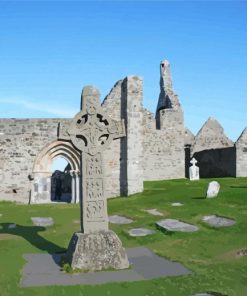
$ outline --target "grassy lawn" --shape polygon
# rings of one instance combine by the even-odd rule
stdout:
[[[184,180],[145,182],[145,192],[126,198],[117,198],[108,201],[108,209],[109,215],[118,214],[134,219],[134,223],[126,225],[116,225],[110,224],[110,228],[118,234],[125,247],[146,246],[158,254],[172,260],[181,262],[188,268],[193,271],[191,275],[161,278],[153,280],[129,283],[109,284],[94,286],[58,286],[27,288],[19,288],[20,273],[26,261],[22,257],[24,253],[61,252],[66,248],[73,232],[79,230],[79,225],[72,220],[79,220],[79,206],[67,204],[35,205],[18,205],[4,202],[0,202],[0,296],[33,295],[65,295],[90,296],[95,295],[106,296],[146,295],[189,296],[201,292],[212,291],[231,296],[247,296],[247,256],[240,257],[236,255],[238,250],[247,248],[247,178],[226,178],[217,179],[221,186],[220,195],[215,199],[203,199],[209,179],[192,182]],[[156,229],[154,222],[163,218],[158,216],[153,216],[142,210],[155,208],[164,214],[164,218],[174,218],[199,226],[199,231],[192,233],[174,233],[166,234]],[[216,229],[201,222],[202,215],[212,215],[215,214],[235,219],[237,223],[230,227]],[[132,238],[128,236],[127,229],[141,227],[157,230],[156,234],[146,237]],[[53,217],[56,225],[46,228],[32,226],[30,217]],[[177,207],[172,207],[171,202],[181,202],[185,206]],[[17,228],[9,230],[7,226],[12,223],[17,223]]]

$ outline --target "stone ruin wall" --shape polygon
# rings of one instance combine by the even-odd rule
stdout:
[[[191,157],[193,157],[198,161],[197,165],[200,169],[200,177],[232,177],[236,176],[236,153],[234,143],[225,135],[223,127],[219,123],[218,121],[213,118],[209,118],[204,124],[195,137],[194,142],[191,147]]]
[[[166,122],[162,129],[156,129],[156,121],[153,114],[147,110],[144,110],[144,136],[143,145],[144,153],[143,158],[144,176],[144,180],[151,180],[174,179],[184,178],[184,141],[183,137],[184,131],[182,116],[171,110],[162,110]]]
[[[142,119],[142,103],[143,99],[142,88],[142,79],[137,76],[130,76],[117,83],[113,88],[102,104],[102,106],[113,119],[119,120],[124,118],[126,123],[126,138],[114,140],[111,146],[104,152],[103,159],[105,170],[105,193],[107,197],[111,197],[134,194],[143,190],[142,141],[143,134]],[[40,180],[40,185],[45,187],[50,186],[46,179],[49,179],[51,172],[45,172],[41,169],[42,173],[34,172],[34,164],[46,146],[57,141],[57,129],[60,122],[64,125],[68,125],[71,119],[50,119],[0,119],[0,195],[2,200],[20,201],[25,203],[29,202],[31,191],[34,185],[28,176],[33,177],[35,174]],[[47,201],[45,194],[39,193],[38,199]],[[47,196],[48,191],[46,187],[45,193]]]
[[[236,176],[239,177],[246,177],[247,175],[247,128],[244,129],[244,130],[237,141],[235,145],[236,149]]]
[[[183,112],[178,97],[173,90],[170,66],[169,61],[165,60],[160,62],[160,93],[157,106],[156,115],[153,114],[147,110],[144,110],[144,121],[143,119],[144,133],[143,145],[144,151],[143,157],[144,175],[144,180],[180,179],[185,177],[185,162],[184,139],[185,130],[184,125]]]
[[[161,90],[157,108],[156,115],[143,107],[143,82],[141,77],[131,76],[117,82],[103,101],[102,106],[111,117],[116,120],[125,119],[127,137],[113,141],[112,145],[104,152],[103,159],[105,170],[105,191],[106,197],[111,197],[134,194],[143,190],[143,180],[156,180],[184,178],[190,157],[196,156],[201,173],[205,168],[225,166],[229,174],[229,168],[234,160],[234,148],[235,152],[235,176],[247,176],[247,128],[235,144],[224,135],[223,129],[215,120],[209,119],[195,137],[189,130],[184,128],[183,113],[178,98],[173,92],[169,66],[166,62],[164,68],[161,61],[161,79],[160,84]],[[28,176],[33,174],[34,163],[45,146],[57,140],[57,129],[59,121],[68,126],[71,119],[0,119],[0,200],[15,200],[27,203],[30,198],[30,191],[33,185]],[[186,148],[189,152],[186,165]],[[208,171],[204,174],[213,174]]]
[[[0,181],[1,179],[0,188],[0,193],[1,199],[8,200],[24,201],[28,203],[31,187],[31,183],[28,177],[32,175],[34,163],[37,156],[43,148],[46,145],[57,139],[57,126],[60,121],[68,122],[68,119],[0,119]]]

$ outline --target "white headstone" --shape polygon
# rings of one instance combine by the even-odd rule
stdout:
[[[193,165],[189,168],[189,176],[190,180],[199,180],[199,168],[200,167],[196,166],[197,160],[195,158],[191,158],[193,159],[189,162]]]
[[[207,193],[206,197],[209,198],[213,198],[217,197],[218,194],[220,189],[220,185],[217,181],[214,181],[210,182],[208,186]]]

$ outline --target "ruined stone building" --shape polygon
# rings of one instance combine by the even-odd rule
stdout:
[[[143,181],[152,180],[178,179],[187,177],[189,162],[192,156],[197,159],[201,177],[247,176],[247,128],[243,132],[235,144],[227,138],[222,127],[215,119],[209,118],[195,137],[184,125],[183,111],[178,98],[173,89],[169,63],[165,60],[160,63],[160,93],[155,114],[143,107],[143,82],[140,76],[129,76],[117,82],[103,101],[102,106],[110,117],[118,121],[124,118],[126,129],[126,137],[116,140],[104,153],[103,158],[105,170],[105,191],[107,197],[113,197],[134,194],[143,191]],[[56,158],[61,157],[67,160],[68,164],[64,178],[67,180],[66,186],[71,202],[77,202],[79,198],[80,184],[79,172],[80,168],[80,155],[70,142],[58,140],[58,131],[59,125],[67,126],[72,119],[56,118],[48,119],[0,119],[0,200],[5,200],[36,203],[52,202],[54,189],[51,182],[54,178],[52,170],[52,163]]]

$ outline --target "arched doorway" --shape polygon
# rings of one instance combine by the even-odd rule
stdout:
[[[48,203],[53,201],[52,177],[53,173],[53,168],[52,164],[58,159],[62,159],[67,162],[67,166],[65,170],[64,174],[69,174],[70,176],[71,187],[70,192],[70,202],[75,203],[79,202],[80,189],[79,182],[79,177],[80,159],[79,154],[69,142],[63,141],[54,141],[44,147],[37,157],[34,164],[33,169],[33,183],[31,195],[31,203]],[[69,201],[69,197],[64,195],[64,201]]]
[[[61,156],[57,156],[59,157],[54,158],[52,164],[51,186],[51,201],[56,202],[65,202],[70,203],[72,199],[72,180],[71,167],[67,160]]]

